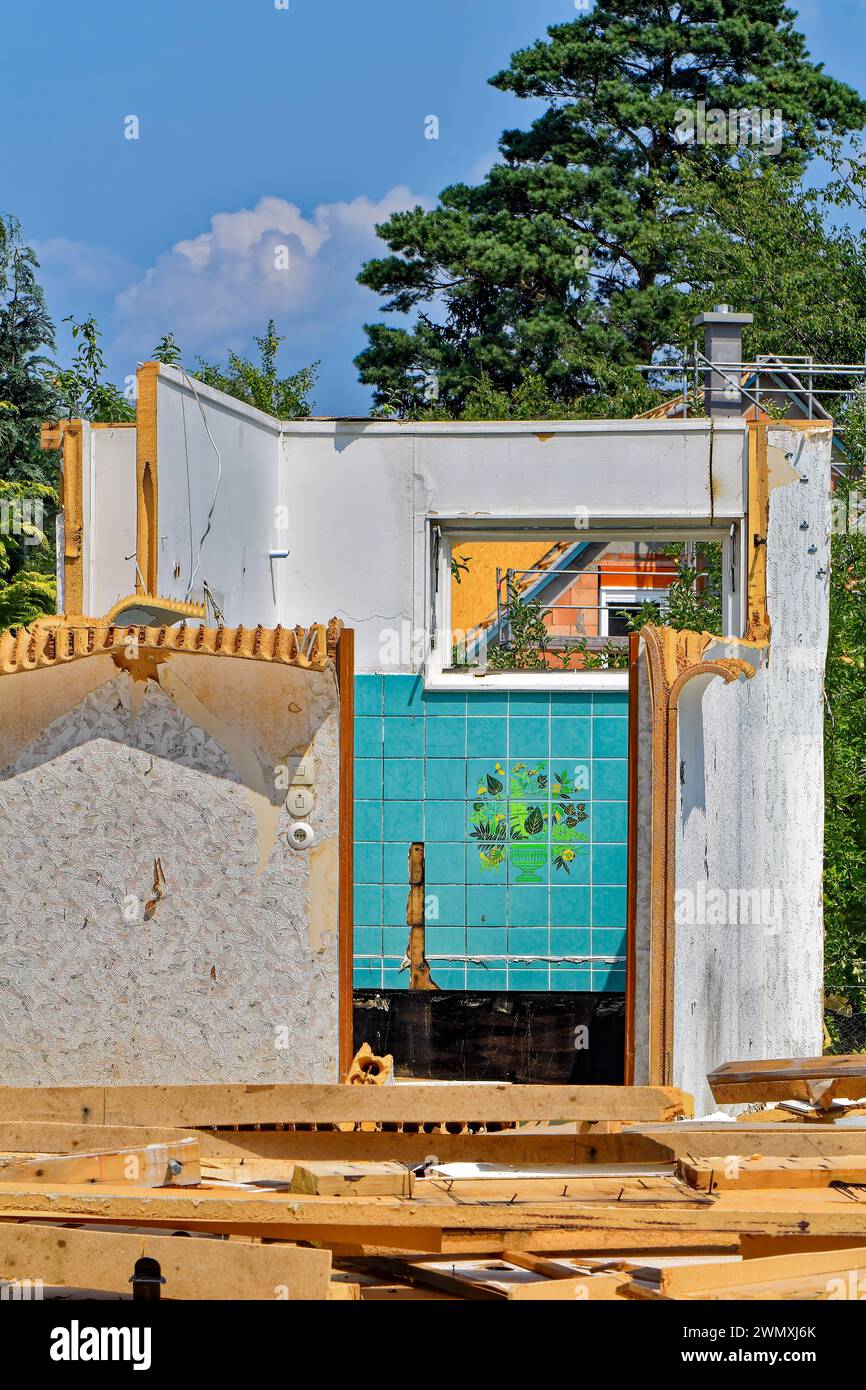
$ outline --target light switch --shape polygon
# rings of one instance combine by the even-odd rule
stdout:
[[[310,814],[313,808],[314,800],[313,793],[302,787],[294,787],[290,790],[287,802],[288,811],[295,817],[304,818]]]
[[[291,786],[311,786],[314,780],[313,776],[312,761],[310,758],[302,758],[290,763],[291,771]]]

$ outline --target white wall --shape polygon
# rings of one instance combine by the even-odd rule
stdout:
[[[768,609],[773,629],[769,655],[752,679],[725,685],[718,679],[685,686],[679,714],[681,779],[676,848],[677,894],[739,889],[765,895],[760,911],[728,913],[725,922],[681,920],[688,898],[680,897],[675,952],[674,1081],[696,1095],[698,1110],[715,1107],[705,1081],[706,1072],[729,1060],[815,1055],[821,1052],[823,788],[823,673],[828,631],[830,433],[789,431],[781,427],[770,431],[771,495],[767,546]],[[720,643],[705,655],[737,655]],[[712,910],[695,913],[711,919]]]
[[[745,431],[741,422],[663,421],[418,423],[320,420],[279,423],[165,366],[158,377],[158,588],[164,596],[186,598],[215,493],[212,520],[189,596],[200,601],[206,579],[229,624],[310,623],[336,614],[355,628],[357,669],[382,670],[383,631],[426,627],[429,621],[428,522],[432,517],[460,524],[532,518],[567,531],[588,514],[594,526],[627,518],[723,528],[744,511]],[[277,529],[277,507],[287,507],[287,530]],[[408,649],[396,669],[418,669]],[[288,558],[268,559],[271,550],[289,550]],[[217,490],[217,446],[223,475]]]
[[[135,592],[136,570],[136,430],[132,428],[87,428],[83,441],[83,495],[85,526],[84,566],[84,612],[90,616],[102,616],[119,600]]]
[[[277,507],[285,498],[286,473],[281,464],[279,421],[207,387],[174,368],[162,367],[157,382],[158,590],[163,597],[201,601],[206,580],[228,625],[273,626],[289,618],[280,609],[272,583],[269,550],[285,546],[284,536],[277,529]]]

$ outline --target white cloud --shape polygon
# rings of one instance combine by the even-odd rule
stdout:
[[[138,279],[115,297],[116,348],[141,358],[165,331],[172,331],[187,354],[218,352],[261,331],[270,316],[277,320],[278,330],[292,339],[324,344],[336,324],[375,312],[372,297],[354,282],[363,260],[386,250],[373,229],[395,211],[430,202],[397,185],[377,201],[361,195],[351,201],[320,204],[308,218],[295,205],[279,197],[263,197],[254,208],[214,214],[207,231],[178,242]]]

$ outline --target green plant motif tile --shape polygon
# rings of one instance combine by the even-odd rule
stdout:
[[[499,870],[507,858],[519,874],[515,881],[520,884],[538,884],[543,881],[539,872],[550,859],[558,870],[569,873],[577,849],[588,837],[577,827],[588,818],[585,805],[573,800],[573,787],[566,771],[554,776],[558,800],[550,802],[551,781],[547,763],[540,761],[531,766],[526,763],[513,763],[508,778],[507,802],[502,800],[506,777],[501,761],[492,763],[488,769],[482,768],[477,781],[475,799],[470,803],[469,838],[476,843],[482,870]]]

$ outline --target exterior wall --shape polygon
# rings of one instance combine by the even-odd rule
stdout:
[[[83,479],[85,535],[84,613],[98,617],[108,612],[116,602],[134,593],[136,584],[135,554],[136,548],[136,477],[135,472],[136,432],[134,428],[99,428],[91,427],[84,438],[85,460]]]
[[[695,681],[685,687],[680,709],[681,790],[676,829],[676,982],[674,1036],[674,1082],[695,1094],[698,1108],[715,1108],[705,1082],[707,1070],[732,1059],[817,1055],[821,1053],[823,781],[823,672],[828,630],[829,513],[829,431],[788,431],[781,425],[769,432],[770,500],[767,560],[768,611],[772,625],[769,653],[752,679],[733,683]],[[719,643],[707,650],[706,657],[742,654]]]
[[[358,988],[406,988],[409,971],[399,971],[407,942],[408,847],[414,839],[426,842],[426,948],[433,978],[441,989],[622,991],[625,981],[627,786],[627,693],[424,691],[419,677],[361,674],[355,678],[355,983]],[[535,866],[515,864],[516,843],[481,838],[483,823],[522,826],[530,809],[538,806],[543,825],[525,841],[537,849]],[[569,804],[587,817],[569,828],[564,810]],[[566,796],[556,776],[565,771],[576,791]]]
[[[86,657],[67,666],[1,676],[0,690],[0,820],[15,830],[0,861],[0,1069],[5,1085],[129,1083],[318,1082],[338,1080],[338,714],[335,675],[231,658],[174,654],[157,666],[159,679],[135,681],[108,656]],[[314,847],[295,853],[284,840],[289,817],[273,771],[292,752],[311,757],[315,771]]]

